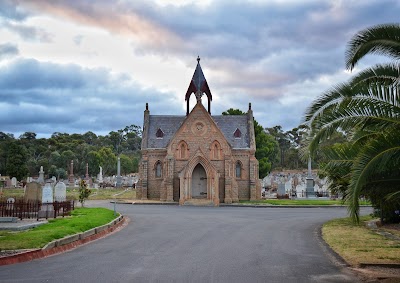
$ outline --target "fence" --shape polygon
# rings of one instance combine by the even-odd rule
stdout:
[[[74,200],[68,201],[48,203],[41,203],[40,201],[32,202],[26,202],[23,200],[18,200],[14,201],[10,200],[5,201],[0,199],[0,217],[16,217],[20,219],[35,219],[39,220],[41,218],[56,218],[59,216],[63,217],[70,214],[71,211],[74,210]]]

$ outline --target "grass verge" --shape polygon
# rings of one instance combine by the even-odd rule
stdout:
[[[362,217],[359,225],[353,224],[350,218],[336,219],[328,222],[323,225],[322,232],[322,236],[326,243],[348,263],[353,266],[357,266],[361,263],[387,264],[400,263],[400,242],[388,239],[385,237],[377,234],[373,231],[365,227],[364,221],[371,220],[371,215]]]
[[[0,231],[0,250],[7,250],[26,249],[41,248],[51,241],[65,237],[65,236],[83,232],[98,226],[106,224],[116,218],[113,211],[105,208],[87,208],[77,208],[72,212],[70,217],[55,219],[50,219],[48,223],[26,231],[14,232],[16,231]]]

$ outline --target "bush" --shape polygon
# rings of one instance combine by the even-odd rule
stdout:
[[[84,205],[85,200],[90,196],[91,192],[91,191],[88,187],[84,179],[80,181],[79,194],[79,200],[81,203],[82,208]]]

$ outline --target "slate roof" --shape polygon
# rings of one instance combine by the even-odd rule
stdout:
[[[186,117],[187,116],[178,116],[156,115],[149,115],[149,124],[147,148],[166,148],[171,139],[181,126]],[[224,135],[229,144],[234,148],[250,148],[250,140],[247,119],[247,115],[220,115],[216,116],[211,116]],[[159,128],[164,132],[163,138],[157,138],[156,133]],[[238,128],[241,133],[241,138],[235,138],[234,133]]]

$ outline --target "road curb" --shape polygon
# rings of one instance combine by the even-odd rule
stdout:
[[[98,239],[105,237],[105,236],[126,226],[129,221],[129,218],[125,218],[122,214],[118,217],[107,224],[89,230],[84,232],[72,235],[59,239],[53,241],[47,244],[41,249],[36,249],[8,256],[0,257],[0,266],[24,262],[49,256],[64,252],[75,248],[79,246]]]

